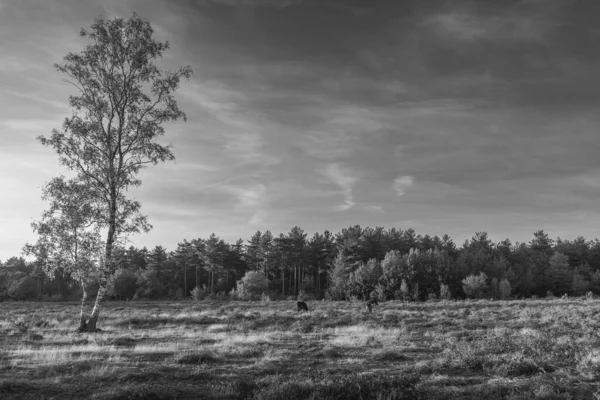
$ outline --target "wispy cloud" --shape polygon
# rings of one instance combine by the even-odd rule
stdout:
[[[400,197],[404,195],[407,189],[413,185],[414,179],[412,176],[402,176],[395,179],[393,184],[393,188],[398,196]]]
[[[17,131],[34,131],[42,133],[49,128],[57,124],[57,120],[50,120],[28,119],[8,119],[0,122],[1,123],[6,126],[6,128]]]
[[[349,170],[343,168],[337,163],[329,164],[325,170],[324,173],[331,181],[341,188],[344,196],[344,200],[343,204],[338,205],[334,208],[339,211],[346,211],[352,208],[356,204],[353,197],[352,191],[357,179],[350,174]]]
[[[382,206],[376,205],[367,205],[365,208],[369,211],[377,213],[384,214],[385,212],[384,208]]]
[[[249,105],[248,95],[240,91],[234,90],[221,82],[215,81],[206,81],[202,83],[194,83],[181,90],[180,94],[208,113],[219,121],[224,126],[220,131],[221,137],[224,141],[223,146],[228,156],[237,164],[253,164],[267,167],[279,163],[279,158],[267,152],[263,134],[265,127],[259,115],[255,113]]]
[[[474,10],[454,10],[429,17],[426,23],[438,31],[440,35],[450,38],[466,41],[475,41],[480,40],[493,41],[544,42],[550,23],[545,19],[521,13],[518,9],[508,9],[501,13],[494,13],[490,15],[483,14]]]
[[[34,93],[21,92],[13,90],[2,90],[0,93],[14,98],[10,100],[18,99],[22,101],[33,102],[39,105],[45,106],[49,106],[55,109],[64,113],[69,112],[68,103],[66,100],[66,98],[61,101],[54,99],[50,99],[46,96],[39,95]]]

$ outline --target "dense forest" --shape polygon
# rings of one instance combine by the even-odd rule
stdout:
[[[542,297],[585,294],[590,291],[600,295],[600,241],[579,237],[574,240],[551,239],[544,231],[536,231],[529,243],[511,243],[508,239],[494,244],[485,232],[479,232],[458,247],[447,234],[442,237],[416,234],[413,229],[363,228],[357,225],[333,234],[327,231],[309,237],[300,227],[293,227],[289,233],[275,236],[269,231],[257,232],[247,241],[240,239],[233,244],[227,243],[214,234],[204,239],[184,240],[171,252],[160,246],[149,250],[145,248],[117,248],[116,261],[110,278],[108,294],[115,300],[144,299],[230,299],[235,300],[291,298],[345,300],[376,297],[381,301],[394,299],[421,301],[437,299]],[[27,261],[21,257],[13,257],[0,264],[0,298],[22,300],[78,300],[81,296],[81,289],[75,278],[57,268],[52,276],[46,275],[40,261]],[[96,295],[92,281],[90,296]]]

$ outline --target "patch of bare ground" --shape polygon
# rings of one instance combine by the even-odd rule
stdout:
[[[108,302],[100,322],[102,332],[94,334],[76,334],[78,309],[77,303],[0,303],[0,392],[1,399],[147,399],[306,399],[448,399],[600,398],[600,321],[600,300],[558,299],[530,301],[471,301],[416,303],[388,302],[375,306],[372,314],[366,313],[361,302],[308,302],[309,312],[297,313],[295,302]]]

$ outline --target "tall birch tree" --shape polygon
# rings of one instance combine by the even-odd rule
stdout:
[[[185,118],[173,95],[182,80],[189,79],[192,73],[191,67],[182,67],[173,71],[160,70],[155,63],[169,48],[169,43],[155,40],[150,23],[135,14],[130,18],[96,19],[89,30],[81,29],[81,36],[91,41],[80,53],[67,53],[63,63],[54,66],[78,92],[68,98],[74,113],[63,122],[62,130],[54,130],[49,138],[40,135],[39,140],[56,151],[62,165],[75,172],[78,180],[85,183],[91,202],[99,212],[96,222],[106,235],[102,265],[100,269],[99,290],[91,315],[81,321],[80,331],[95,331],[107,285],[107,279],[113,268],[113,251],[116,241],[129,234],[147,232],[151,227],[140,211],[140,203],[126,197],[127,188],[142,185],[138,175],[143,167],[175,159],[170,147],[161,144],[156,140],[164,134],[163,123]]]

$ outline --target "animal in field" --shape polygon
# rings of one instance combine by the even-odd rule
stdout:
[[[298,301],[297,304],[297,310],[298,312],[303,311],[309,311],[308,308],[307,304],[303,301]]]
[[[590,291],[586,293],[586,298],[589,300],[593,299],[594,295],[592,291]]]
[[[366,303],[366,309],[370,314],[372,311],[372,306],[374,305],[378,305],[378,302],[376,298],[375,298],[368,300]]]

